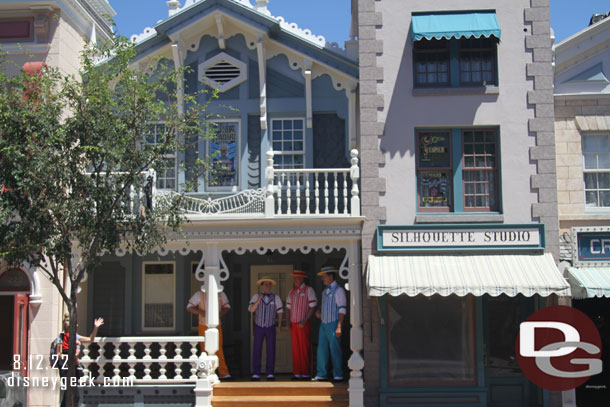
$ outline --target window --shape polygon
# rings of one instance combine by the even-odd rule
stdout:
[[[414,42],[415,80],[416,86],[449,86],[449,41],[444,39],[442,40],[425,40]]]
[[[290,118],[286,119],[272,119],[272,139],[274,154],[274,167],[280,169],[295,169],[304,168],[305,153],[304,134],[304,119],[299,118],[295,119]]]
[[[417,130],[417,178],[418,210],[422,212],[487,212],[499,210],[498,195],[498,175],[497,129],[461,129],[457,128],[438,130]]]
[[[208,149],[211,162],[210,170],[207,179],[207,189],[217,191],[234,191],[239,185],[239,152],[240,124],[239,120],[219,120],[210,124],[213,132],[213,134],[208,142]]]
[[[452,87],[497,85],[497,63],[496,50],[498,41],[495,37],[485,38],[472,38],[452,39],[451,40],[425,39],[414,42],[413,50],[414,72],[414,87]]]
[[[203,62],[199,66],[199,75],[207,85],[220,91],[224,92],[244,82],[247,78],[247,65],[241,61],[223,52]]]
[[[156,166],[157,174],[156,189],[175,190],[177,185],[177,160],[176,153],[174,152],[171,154],[166,154]],[[153,146],[156,145],[162,144],[167,130],[164,123],[156,123],[149,126],[149,132],[145,138],[147,143]]]
[[[175,327],[174,319],[175,299],[175,266],[173,262],[162,262],[158,263],[143,263],[143,279],[142,283],[143,291],[143,304],[142,327],[145,330],[173,330]]]
[[[12,20],[0,20],[0,42],[32,42],[34,39],[32,19],[16,19]]]
[[[583,174],[584,180],[585,202],[586,208],[605,208],[610,207],[610,134],[601,133],[603,134],[593,134],[583,135]]]
[[[428,297],[420,295],[416,297],[400,296],[386,296],[386,354],[388,384],[392,386],[412,386],[451,385],[455,386],[474,385],[476,381],[474,322],[474,300],[473,296],[460,297],[453,295],[447,297],[433,296]],[[445,339],[451,337],[451,342]]]

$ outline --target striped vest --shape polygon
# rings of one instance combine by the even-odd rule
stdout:
[[[321,318],[322,323],[329,323],[334,322],[338,320],[338,307],[335,300],[335,296],[336,292],[339,287],[338,285],[333,286],[335,287],[329,286],[323,291],[322,297]]]
[[[255,312],[255,324],[260,327],[267,328],[275,325],[276,311],[275,294],[258,294],[263,296]]]

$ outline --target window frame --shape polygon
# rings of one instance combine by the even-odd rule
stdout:
[[[498,51],[499,39],[494,36],[477,38],[472,37],[466,38],[452,38],[448,40],[448,48],[447,52],[448,58],[448,76],[449,82],[445,84],[419,84],[417,81],[417,75],[416,66],[417,54],[423,52],[417,49],[415,43],[419,43],[423,41],[440,41],[437,39],[422,39],[414,42],[412,46],[412,86],[414,90],[429,89],[453,89],[482,88],[495,88],[499,86],[498,57]],[[463,51],[462,42],[467,40],[478,41],[483,41],[488,40],[494,42],[491,48],[484,47],[468,49],[473,52],[480,52],[484,50],[491,50],[492,56],[492,73],[493,77],[491,81],[471,82],[462,82],[461,57]]]
[[[451,85],[451,76],[452,72],[451,65],[451,44],[449,39],[434,39],[432,40],[424,40],[416,41],[413,45],[413,55],[414,87],[421,88],[450,87]],[[417,71],[416,67],[418,56],[434,54],[446,54],[447,72],[447,82],[425,83],[417,83],[417,75],[422,73]],[[446,43],[446,47],[419,49],[417,44],[425,44],[422,41],[429,43],[436,41],[440,43],[442,42]],[[428,71],[426,70],[425,74],[428,75]],[[439,71],[437,70],[437,76]]]
[[[174,331],[176,328],[176,261],[142,261],[141,288],[141,330],[147,332],[152,331],[165,332]],[[172,315],[172,327],[146,327],[146,313],[145,309],[146,301],[146,265],[163,265],[168,264],[172,266],[172,286],[171,290],[173,310]]]
[[[15,18],[0,18],[0,24],[5,23],[28,23],[29,27],[29,32],[28,36],[22,37],[4,37],[0,36],[0,43],[28,43],[35,42],[34,27],[34,17],[17,17]]]
[[[610,191],[610,188],[606,189],[600,189],[598,180],[598,189],[587,189],[585,180],[586,174],[591,174],[610,173],[610,168],[606,169],[594,168],[596,169],[587,169],[585,163],[585,152],[584,148],[585,141],[585,137],[590,137],[594,136],[596,137],[603,136],[608,139],[609,149],[608,154],[610,158],[610,132],[602,131],[595,131],[591,132],[582,133],[582,145],[581,149],[582,157],[582,167],[583,199],[585,212],[606,212],[610,211],[610,206],[599,206],[599,195],[600,191]],[[587,192],[592,192],[592,191],[596,192],[598,205],[596,206],[587,206]],[[599,154],[600,150],[596,148],[596,160],[599,161]]]
[[[416,132],[416,173],[417,205],[418,212],[420,211],[428,213],[452,213],[454,196],[453,179],[453,158],[452,154],[453,148],[453,139],[451,129],[418,129]],[[444,172],[448,173],[451,185],[448,196],[448,205],[445,207],[429,207],[421,206],[421,202],[422,198],[420,194],[420,174],[423,172]],[[447,134],[449,139],[449,167],[444,167],[434,168],[422,167],[420,164],[420,133],[438,133]]]
[[[159,184],[160,181],[164,182],[164,185],[167,185],[167,181],[173,179],[164,176],[169,167],[164,165],[164,171],[162,175],[157,171],[156,180],[156,189],[162,191],[174,191],[178,190],[178,155],[175,150],[172,154],[164,154],[161,160],[165,161],[173,159],[174,163],[173,167],[174,181],[174,188],[160,187]],[[154,125],[155,131],[152,135],[155,141],[151,144],[147,138],[152,134],[148,134],[144,137],[144,141],[147,145],[154,146],[161,144],[157,139],[157,135],[159,134],[156,130],[158,126],[166,126],[166,122],[162,121],[157,122],[149,123],[149,128]]]
[[[461,162],[462,172],[461,182],[462,184],[462,204],[463,212],[498,212],[499,208],[499,173],[498,162],[499,158],[498,149],[498,134],[497,130],[490,128],[461,128],[462,150],[462,158]],[[485,167],[465,167],[464,164],[466,154],[465,151],[465,132],[472,131],[472,132],[481,131],[491,131],[493,130],[495,134],[494,147],[495,151],[494,155],[495,159],[493,168],[489,169]],[[466,197],[467,195],[465,191],[466,181],[464,175],[465,171],[478,171],[493,172],[495,179],[495,184],[494,197],[496,204],[496,208],[488,207],[466,207]],[[472,155],[476,164],[477,153],[473,151]],[[475,190],[474,196],[476,201],[477,194]]]
[[[416,215],[437,214],[449,214],[453,215],[466,214],[502,214],[501,189],[501,173],[500,128],[496,126],[482,126],[464,127],[453,127],[415,128],[415,149],[416,153],[415,162],[415,181],[416,211]],[[467,208],[465,204],[465,192],[464,171],[477,170],[477,169],[464,170],[464,134],[468,131],[491,131],[495,133],[495,167],[489,171],[494,171],[495,183],[495,198],[496,206],[487,208],[483,207]],[[452,184],[448,187],[449,206],[445,207],[429,207],[421,206],[420,187],[420,173],[434,170],[420,166],[420,133],[449,133],[450,137],[449,148],[450,165],[448,169],[437,170],[438,172],[445,171],[449,173],[448,181]]]
[[[236,150],[236,154],[233,163],[235,170],[235,176],[236,182],[234,185],[226,186],[216,186],[211,183],[212,177],[212,167],[214,160],[213,153],[211,149],[213,140],[209,139],[205,140],[206,157],[208,157],[210,166],[208,171],[206,171],[204,190],[207,192],[216,192],[220,193],[227,192],[238,192],[241,188],[241,143],[242,121],[240,118],[228,118],[224,119],[218,119],[210,120],[210,126],[219,123],[237,123],[237,131],[235,136]]]
[[[271,118],[270,122],[271,142],[271,146],[274,153],[274,157],[281,155],[283,156],[288,155],[296,156],[294,155],[302,155],[303,161],[301,168],[297,168],[293,166],[289,168],[287,167],[278,167],[274,160],[274,168],[279,169],[305,169],[307,166],[307,162],[306,127],[306,121],[304,116],[292,116],[288,117],[281,117]],[[303,144],[303,150],[276,150],[273,145],[274,141],[273,136],[274,129],[273,126],[275,121],[284,121],[286,120],[290,120],[294,123],[294,121],[299,120],[302,122],[302,129],[303,137],[301,141]],[[292,131],[293,135],[291,140],[294,146],[295,141],[294,136],[294,125]],[[282,126],[282,133],[284,132],[283,125]]]
[[[458,299],[465,300],[469,309],[468,322],[469,322],[468,331],[471,339],[468,344],[470,349],[470,363],[473,369],[473,380],[457,380],[451,381],[447,380],[439,381],[423,381],[419,382],[409,381],[395,381],[392,379],[390,357],[391,359],[390,344],[390,333],[392,322],[390,316],[390,296],[386,295],[383,301],[385,303],[384,310],[385,314],[384,343],[382,345],[385,349],[385,380],[390,387],[411,387],[415,388],[422,387],[467,387],[476,386],[478,382],[479,366],[477,360],[477,340],[476,329],[477,331],[476,311],[477,305],[474,296],[470,295],[463,297],[457,297]]]

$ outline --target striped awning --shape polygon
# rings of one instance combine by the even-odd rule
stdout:
[[[428,296],[435,294],[446,296],[452,294],[460,296],[471,294],[478,296],[485,294],[496,296],[503,294],[510,296],[521,294],[528,297],[533,295],[548,296],[552,294],[563,296],[570,296],[570,287],[557,268],[553,258],[550,254],[536,255],[514,254],[504,255],[465,255],[369,256],[368,260],[367,281],[369,296],[381,296],[388,294],[395,296],[403,294],[414,296],[421,294]]]
[[[568,280],[571,285],[573,298],[578,299],[601,297],[610,297],[610,267],[581,267],[583,268],[570,267],[568,270]]]
[[[413,41],[437,39],[466,38],[474,37],[476,38],[493,36],[500,39],[501,31],[495,12],[491,11],[479,11],[475,12],[453,12],[431,13],[418,13],[412,15],[412,23]]]

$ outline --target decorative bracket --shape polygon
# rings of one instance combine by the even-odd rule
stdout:
[[[223,50],[227,49],[226,48],[224,30],[222,19],[222,17],[220,13],[216,13],[215,15],[215,19],[218,32],[218,38],[219,48]]]

